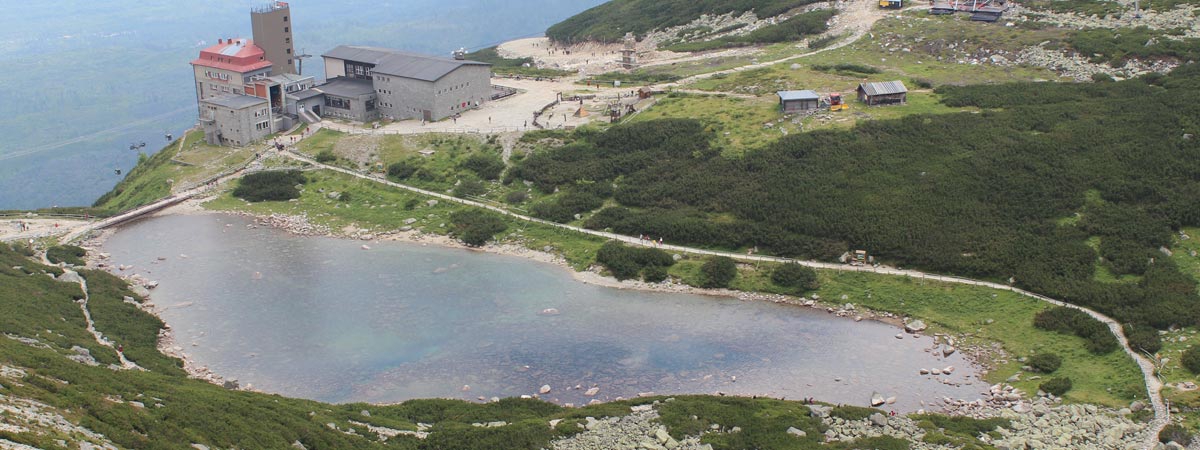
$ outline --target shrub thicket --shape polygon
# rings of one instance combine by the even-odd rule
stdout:
[[[644,268],[642,273],[643,281],[654,283],[662,282],[668,278],[668,271],[666,267],[660,266],[649,266]]]
[[[661,281],[666,278],[665,268],[674,264],[674,259],[668,254],[660,249],[645,247],[632,247],[626,246],[617,241],[608,241],[597,251],[596,262],[605,266],[613,276],[619,280],[635,278],[646,270],[644,277],[649,281]],[[661,274],[662,279],[652,280],[660,275],[658,271],[647,270],[655,267],[664,269]]]
[[[708,259],[701,267],[701,272],[702,278],[701,283],[702,287],[709,288],[724,288],[729,286],[737,274],[737,269],[736,264],[731,258],[723,256],[717,256]]]
[[[1168,58],[1196,61],[1200,59],[1200,39],[1163,36],[1162,32],[1144,26],[1135,28],[1093,28],[1074,32],[1067,41],[1069,45],[1084,55],[1093,55],[1092,62],[1108,63],[1115,67],[1123,66],[1130,59]]]
[[[1073,334],[1085,340],[1085,347],[1094,354],[1100,355],[1109,353],[1117,349],[1120,344],[1107,325],[1076,309],[1065,307],[1052,307],[1035,314],[1033,323],[1035,327],[1045,330],[1066,334]]]
[[[1129,344],[1133,349],[1152,354],[1157,353],[1162,347],[1161,339],[1157,331],[1152,327],[1144,325],[1131,324],[1127,324],[1123,326]]]
[[[1186,446],[1190,445],[1193,439],[1193,436],[1187,428],[1178,424],[1169,424],[1161,430],[1158,436],[1160,442],[1165,443],[1174,442],[1181,445]]]
[[[560,223],[565,223],[575,220],[575,215],[584,213],[603,206],[604,198],[589,190],[583,189],[571,189],[556,198],[536,203],[530,208],[530,212],[533,216]]]
[[[420,165],[411,160],[403,160],[389,165],[387,169],[387,175],[391,178],[398,180],[406,180],[415,174],[420,167]]]
[[[1039,385],[1039,389],[1055,396],[1061,396],[1067,392],[1072,388],[1072,383],[1069,377],[1055,377],[1044,382]]]
[[[819,286],[816,272],[811,268],[797,264],[783,264],[774,269],[771,274],[771,281],[778,286],[789,288],[795,291],[816,290]]]
[[[80,266],[85,264],[83,257],[86,256],[86,250],[80,247],[72,245],[60,245],[58,246],[53,246],[47,249],[46,256],[49,261],[54,264],[65,263],[71,265]]]
[[[484,210],[473,208],[454,212],[449,216],[453,226],[452,234],[468,246],[478,247],[483,245],[497,234],[507,229],[507,223],[498,215]]]
[[[1170,325],[1200,323],[1200,303],[1195,280],[1180,271],[1171,258],[1157,257],[1151,265],[1147,253],[1171,242],[1171,229],[1200,225],[1200,139],[1193,117],[1200,117],[1200,65],[1184,65],[1168,75],[1105,83],[1038,83],[938,87],[945,104],[982,108],[979,114],[912,115],[901,119],[872,121],[850,129],[794,133],[736,158],[722,157],[713,132],[697,121],[673,119],[634,123],[599,132],[576,133],[567,145],[532,153],[509,172],[547,194],[585,180],[618,185],[609,200],[619,204],[590,216],[584,226],[632,235],[649,234],[682,244],[733,249],[757,246],[765,253],[808,259],[834,260],[849,249],[864,248],[883,261],[909,267],[976,278],[1013,279],[1013,285],[1093,309],[1127,323],[1142,323],[1161,329]],[[1140,276],[1134,283],[1105,283],[1095,278],[1099,255],[1114,273]],[[1101,238],[1099,251],[1086,243],[1093,236]],[[1079,213],[1083,217],[1073,224],[1060,221]],[[1151,118],[1141,112],[1149,108],[1157,112]]]
[[[320,163],[327,163],[336,161],[339,158],[330,150],[326,149],[321,151],[315,155],[314,160]]]
[[[519,204],[524,202],[528,197],[528,193],[524,191],[511,191],[505,195],[505,201],[510,204]]]
[[[472,171],[482,179],[489,180],[498,180],[505,167],[504,163],[499,155],[484,153],[474,153],[461,162],[459,166],[464,169]]]
[[[480,196],[487,192],[487,188],[481,181],[474,179],[462,179],[459,183],[453,190],[454,196],[461,198]]]
[[[1058,355],[1051,353],[1041,353],[1028,358],[1028,365],[1035,371],[1046,374],[1052,373],[1058,369],[1061,365],[1062,361]]]
[[[232,195],[250,202],[273,201],[285,201],[300,197],[300,190],[295,186],[304,184],[306,180],[302,172],[295,170],[286,170],[284,171],[271,171],[254,173],[241,178],[237,187],[233,190]]]
[[[1182,366],[1194,374],[1200,375],[1200,347],[1194,347],[1184,351],[1181,360]]]

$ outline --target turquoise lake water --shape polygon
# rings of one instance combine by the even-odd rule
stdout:
[[[947,396],[974,400],[987,385],[982,381],[955,387],[918,374],[920,368],[956,366],[952,381],[969,382],[975,378],[968,362],[958,354],[943,359],[923,350],[933,345],[931,337],[895,339],[898,328],[875,322],[855,322],[808,308],[716,297],[623,290],[580,283],[564,268],[518,257],[410,243],[374,242],[364,251],[360,241],[292,236],[279,230],[251,227],[251,220],[227,215],[181,215],[147,219],[125,227],[108,240],[103,250],[112,254],[112,263],[135,266],[124,274],[140,273],[161,283],[152,296],[185,352],[217,373],[263,391],[330,402],[392,402],[425,397],[475,399],[535,394],[543,384],[553,388],[544,400],[579,404],[652,392],[660,394],[707,393],[803,398],[865,406],[873,390],[899,399],[887,408],[910,412]],[[583,394],[593,384],[601,389],[594,398]],[[539,315],[545,308],[557,308],[559,315]]]

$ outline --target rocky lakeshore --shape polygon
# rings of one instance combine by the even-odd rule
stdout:
[[[977,436],[982,442],[1003,450],[1034,449],[1139,449],[1145,441],[1145,424],[1130,419],[1128,410],[1115,411],[1088,405],[1060,405],[1056,400],[1040,397],[1030,402],[1028,408],[997,408],[989,412],[986,417],[1006,420],[1007,424]],[[669,435],[666,428],[660,424],[657,408],[675,399],[669,398],[649,405],[632,406],[630,415],[597,419],[588,417],[581,433],[553,442],[551,448],[556,450],[665,449],[703,450],[713,448],[700,442],[704,435],[743,432],[739,427],[714,424],[702,434],[677,440]],[[875,412],[865,419],[849,420],[831,414],[832,406],[808,405],[812,417],[819,418],[825,430],[822,440],[826,442],[841,442],[877,436],[888,436],[910,441],[914,450],[954,449],[960,447],[932,439],[926,439],[928,433],[938,430],[919,416],[891,416]],[[798,439],[806,437],[806,431],[793,427],[786,432]]]

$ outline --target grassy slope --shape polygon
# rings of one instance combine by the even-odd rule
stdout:
[[[182,148],[177,139],[152,156],[141,160],[114,189],[96,201],[94,207],[116,211],[122,211],[153,202],[172,193],[174,189],[191,185],[202,181],[246,161],[253,156],[255,150],[251,147],[239,148],[212,146],[203,142],[203,132],[191,129],[183,138]]]

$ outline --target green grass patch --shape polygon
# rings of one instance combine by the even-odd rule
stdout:
[[[715,134],[723,153],[729,155],[737,155],[766,144],[783,135],[781,129],[794,132],[800,131],[799,127],[788,122],[769,127],[765,126],[768,122],[778,121],[782,116],[777,102],[770,99],[746,98],[719,95],[711,96],[680,94],[671,94],[634,118],[632,122],[643,122],[667,118],[699,118],[708,130]]]
[[[64,263],[76,266],[81,266],[85,263],[83,259],[87,252],[83,248],[72,245],[61,245],[48,248],[46,252],[47,260],[54,264]]]
[[[945,332],[963,336],[968,344],[988,346],[993,342],[999,343],[1012,357],[1006,362],[995,366],[985,377],[989,382],[999,383],[1021,370],[1022,363],[1015,359],[1041,353],[1053,353],[1062,357],[1062,364],[1055,374],[1071,378],[1075,386],[1066,396],[1067,400],[1121,407],[1133,400],[1145,398],[1140,372],[1132,360],[1120,350],[1099,356],[1088,352],[1083,339],[1039,329],[1033,326],[1033,316],[1050,306],[1040,301],[1008,292],[976,287],[952,285],[926,280],[859,273],[822,271],[819,295],[827,299],[839,299],[845,294],[848,299],[834,301],[852,303],[873,309],[924,319],[935,332]],[[1013,385],[1033,394],[1041,380],[1033,378],[1033,374],[1025,374]]]

